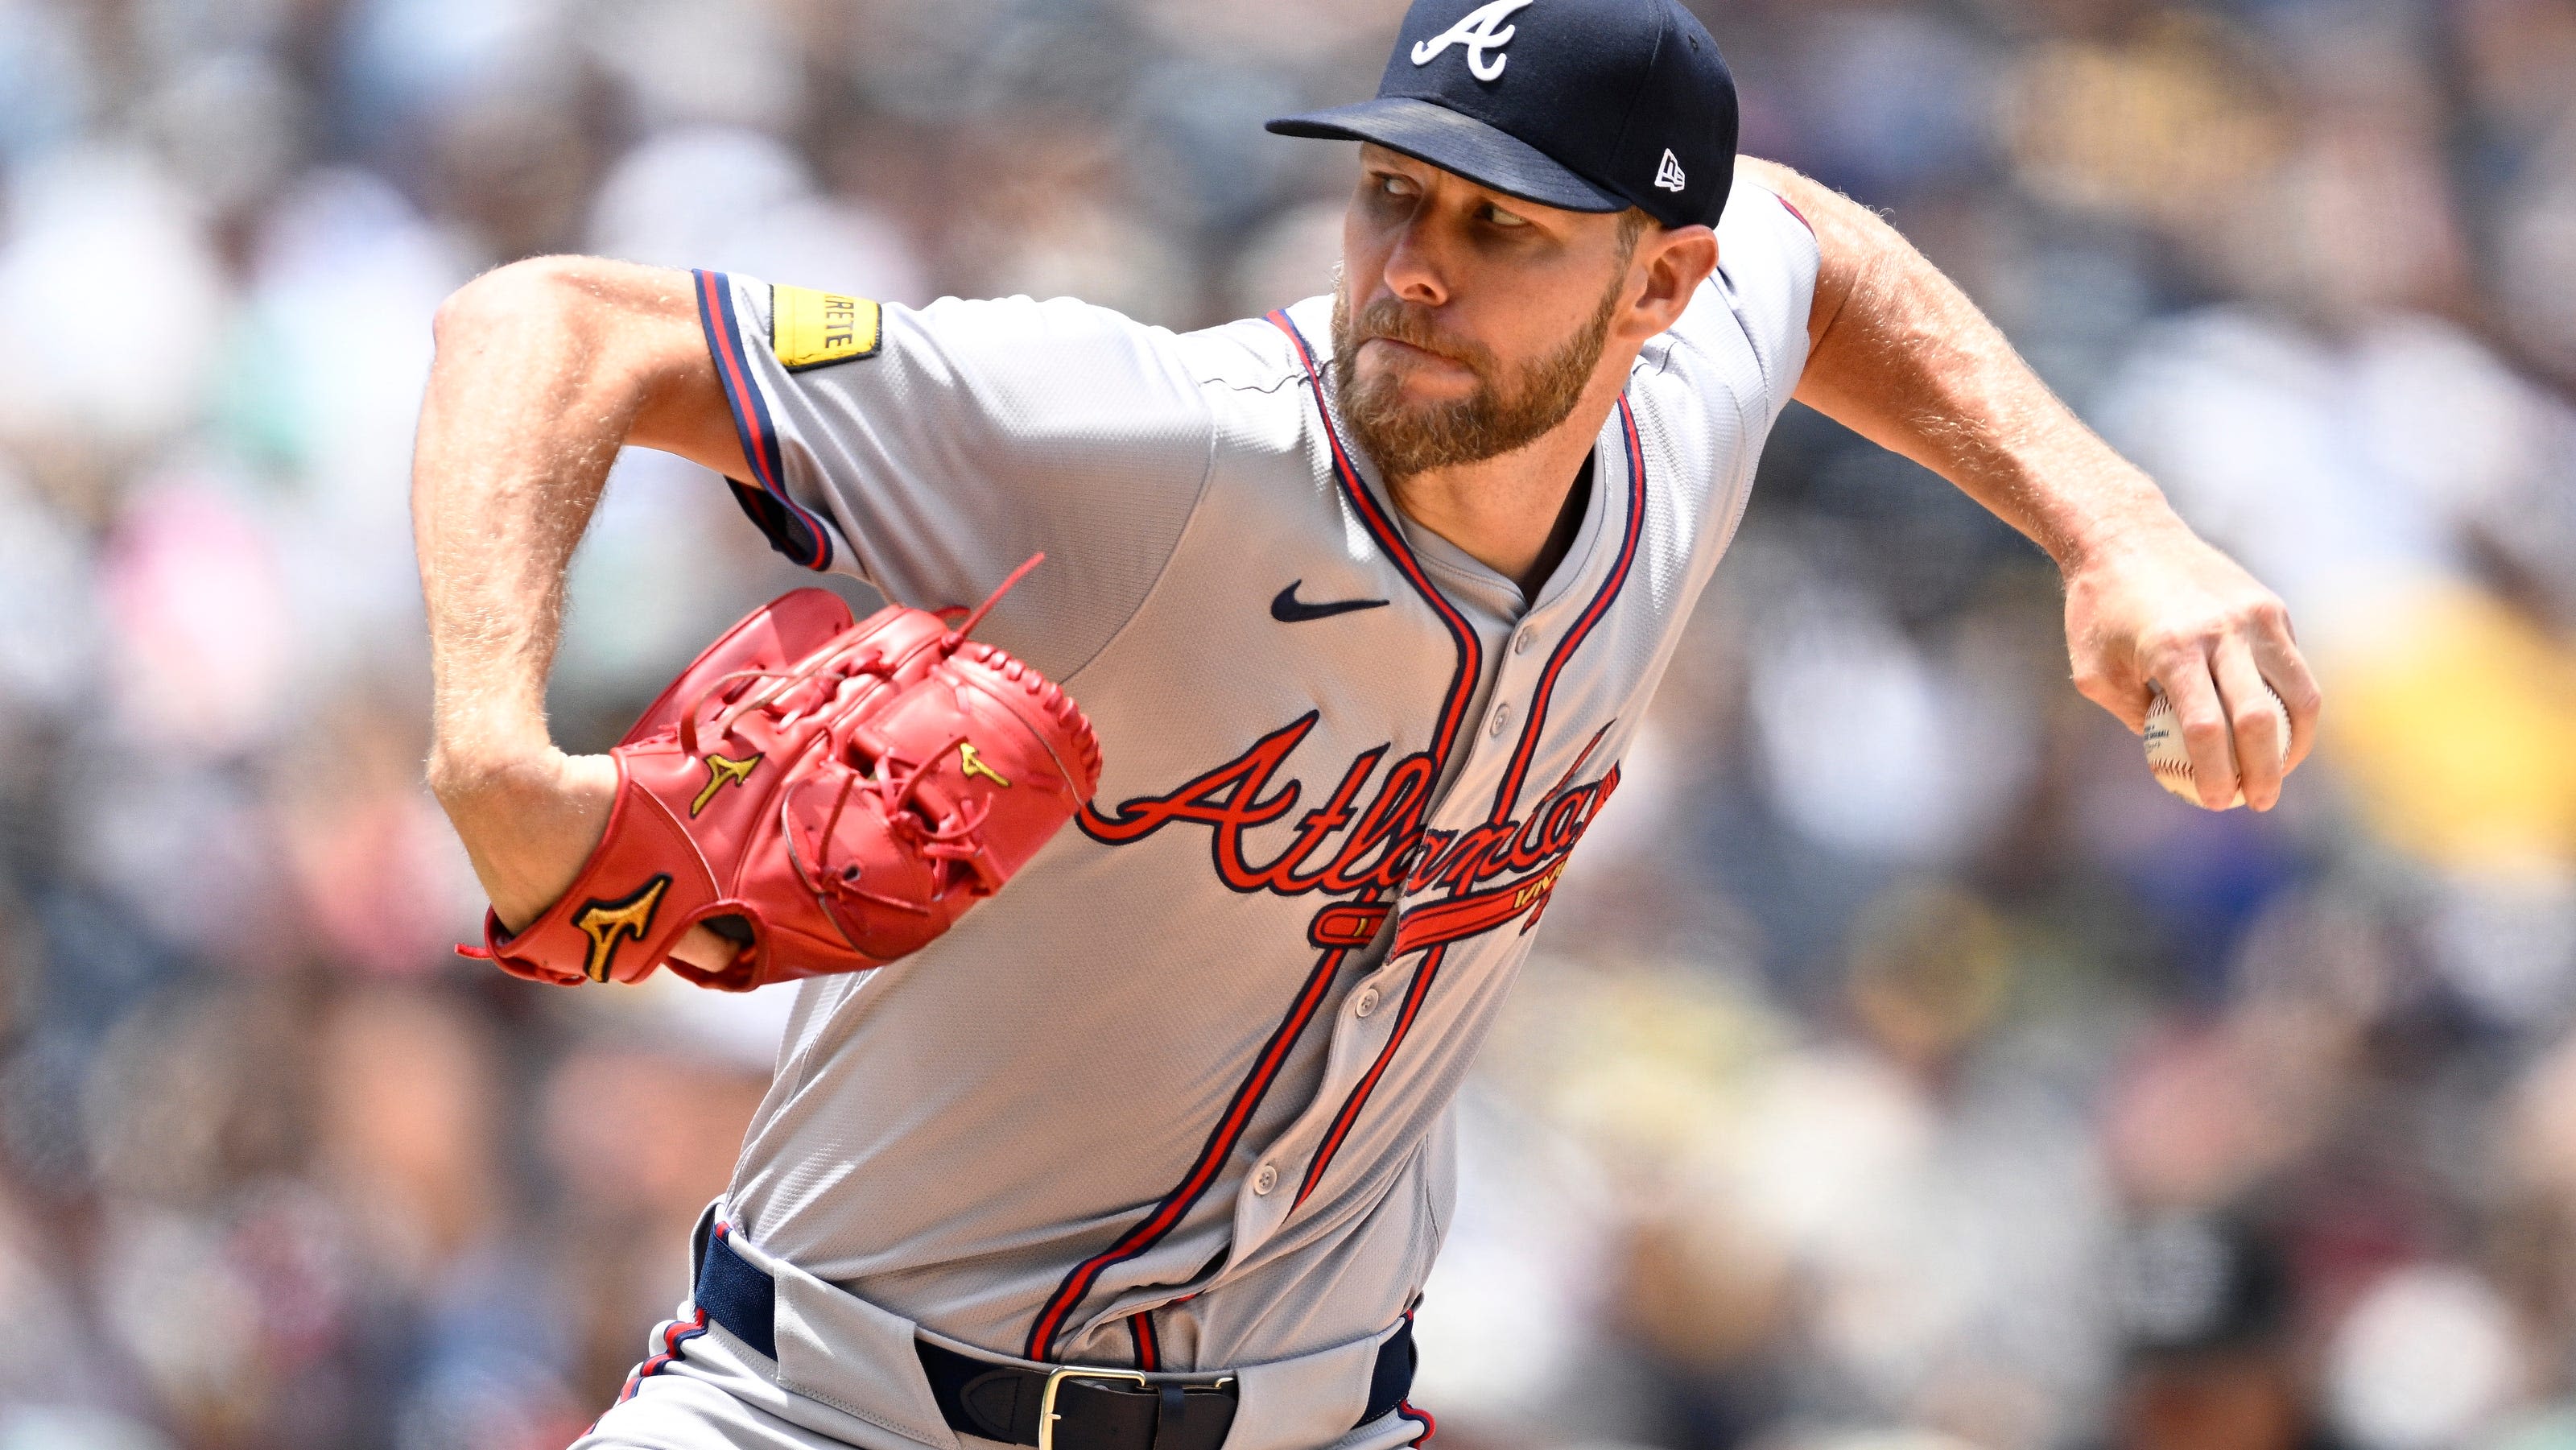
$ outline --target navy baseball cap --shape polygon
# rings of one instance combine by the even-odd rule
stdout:
[[[1511,196],[1572,211],[1613,212],[1636,206],[1667,225],[1716,224],[1730,190],[1739,112],[1733,80],[1711,36],[1677,0],[1417,0],[1410,8],[1374,100],[1269,121],[1267,130],[1284,135],[1374,142]]]

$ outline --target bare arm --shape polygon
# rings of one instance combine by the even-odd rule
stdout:
[[[417,431],[411,500],[432,653],[434,736],[428,774],[505,926],[521,928],[567,887],[604,829],[616,777],[606,757],[569,757],[552,744],[544,718],[544,688],[561,630],[565,571],[622,444],[660,447],[738,477],[746,466],[699,327],[688,275],[616,262],[551,257],[500,268],[459,289],[438,311],[437,349]]]
[[[2230,798],[2240,760],[2247,801],[2267,810],[2278,798],[2282,742],[2261,694],[2267,682],[2289,708],[2292,766],[2310,749],[2322,698],[2295,643],[2281,600],[2187,528],[2147,476],[2112,450],[2041,382],[1969,299],[1882,219],[1849,199],[1784,167],[1747,158],[1741,170],[1798,206],[1816,233],[1822,258],[1810,322],[1811,353],[1795,397],[1870,439],[1937,472],[2038,543],[2057,562],[2066,581],[2069,648],[2077,688],[2135,730],[2141,729],[2153,684],[2174,702],[2206,804],[2216,808]]]

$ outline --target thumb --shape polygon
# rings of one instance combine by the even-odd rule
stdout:
[[[2146,676],[2124,655],[2106,651],[2092,640],[2077,640],[2072,650],[2073,684],[2082,695],[2121,721],[2133,735],[2143,735],[2153,693]]]

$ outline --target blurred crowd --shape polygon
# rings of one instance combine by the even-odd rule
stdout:
[[[2186,517],[2286,594],[2330,698],[2326,736],[2276,813],[2208,815],[2160,793],[2126,733],[2070,690],[2048,562],[1938,480],[1794,408],[1618,799],[1576,861],[1513,1013],[1465,1098],[1463,1201],[1421,1316],[1423,1403],[1461,1450],[1979,1445],[1997,1450],[2555,1450],[2576,1446],[2576,312],[2576,0],[1693,0],[1740,76],[1746,143],[1884,209],[1993,313],[2052,384],[2161,479]],[[1212,324],[1325,289],[1348,156],[1260,133],[1266,116],[1369,93],[1401,9],[1382,0],[0,0],[0,1304],[0,1450],[538,1450],[567,1443],[604,1405],[686,1283],[685,1240],[765,1083],[784,1002],[663,987],[558,993],[452,957],[481,901],[420,780],[426,677],[405,497],[408,448],[437,300],[482,267],[553,250],[725,268],[889,298],[1069,292],[1178,329]],[[693,467],[630,454],[580,558],[554,713],[568,746],[600,749],[720,625],[798,577]]]

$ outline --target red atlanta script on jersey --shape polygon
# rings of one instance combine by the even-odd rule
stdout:
[[[1315,892],[1361,899],[1324,907],[1310,923],[1309,936],[1320,947],[1360,946],[1373,939],[1389,908],[1378,899],[1401,888],[1407,895],[1446,894],[1407,907],[1400,918],[1393,955],[1474,936],[1525,915],[1522,931],[1536,924],[1572,849],[1618,784],[1618,768],[1582,785],[1570,784],[1609,729],[1604,725],[1565,776],[1522,817],[1451,832],[1422,826],[1434,780],[1434,761],[1426,751],[1404,756],[1379,777],[1376,768],[1391,746],[1374,746],[1356,755],[1323,805],[1300,818],[1286,847],[1263,865],[1247,855],[1247,833],[1285,818],[1306,792],[1302,780],[1271,783],[1320,718],[1311,710],[1233,758],[1164,794],[1131,798],[1104,814],[1085,804],[1077,818],[1084,833],[1113,846],[1138,841],[1178,821],[1207,826],[1215,872],[1232,891],[1293,896]],[[1355,803],[1374,775],[1378,785],[1365,808]]]

